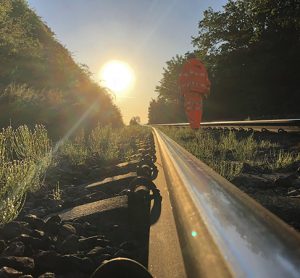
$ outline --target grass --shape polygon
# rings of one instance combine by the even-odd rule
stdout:
[[[60,188],[59,182],[57,182],[57,183],[52,191],[52,194],[53,200],[61,200],[62,198],[62,190]]]
[[[130,160],[131,155],[135,154],[138,148],[137,143],[145,138],[150,134],[151,130],[145,127],[137,126],[133,126],[115,129],[109,126],[105,127],[98,126],[87,135],[82,132],[78,132],[74,138],[63,143],[59,148],[54,157],[53,150],[54,148],[48,136],[47,130],[43,126],[37,125],[31,130],[26,126],[21,126],[16,129],[9,127],[0,131],[0,224],[8,222],[15,218],[20,211],[26,198],[26,193],[30,191],[35,191],[39,189],[43,183],[48,167],[59,167],[59,161],[63,160],[74,166],[84,164],[91,160],[95,162],[100,166],[115,162]],[[58,181],[52,192],[52,197],[56,200],[60,200],[62,195],[59,183]]]
[[[267,164],[269,169],[273,170],[285,168],[297,161],[300,161],[300,153],[298,153],[286,152],[282,150],[276,151],[271,150],[269,156],[265,158],[265,164]]]
[[[61,148],[60,155],[65,156],[72,165],[79,165],[84,164],[91,159],[96,160],[99,165],[103,165],[118,161],[127,161],[137,150],[137,142],[148,136],[151,131],[147,127],[131,126],[122,128],[114,129],[109,126],[103,127],[97,126],[87,137],[82,131],[72,140],[67,141]]]
[[[8,222],[9,221],[16,217],[23,204],[25,198],[26,192],[35,190],[39,188],[41,184],[41,180],[51,162],[51,143],[47,136],[47,132],[43,126],[37,125],[31,132],[27,126],[21,126],[15,130],[10,127],[3,129],[0,133],[0,209],[1,213],[0,218],[0,223]]]
[[[252,166],[256,166],[273,171],[284,168],[288,166],[296,161],[300,161],[300,153],[290,152],[284,152],[279,145],[266,140],[258,141],[254,140],[253,134],[238,140],[235,132],[231,131],[222,131],[218,133],[213,133],[203,130],[195,132],[191,130],[183,128],[171,128],[165,127],[161,130],[164,132],[197,157],[211,167],[217,172],[229,180],[231,180],[240,174],[243,168],[243,165],[246,163]]]

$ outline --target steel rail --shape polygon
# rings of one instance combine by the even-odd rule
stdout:
[[[297,232],[236,187],[214,171],[156,128],[152,128],[158,144],[157,149],[162,157],[163,167],[167,180],[168,188],[173,208],[181,248],[188,277],[300,277],[300,237]]]
[[[267,130],[272,131],[276,131],[300,132],[300,119],[277,119],[275,120],[256,120],[234,121],[226,121],[204,122],[201,123],[201,127],[206,128],[229,128],[234,129],[238,128],[245,129],[261,130],[263,131]],[[157,124],[153,126],[167,126],[184,127],[188,127],[190,123],[172,123],[168,124]]]

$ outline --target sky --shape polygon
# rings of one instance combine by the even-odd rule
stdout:
[[[77,63],[86,64],[93,74],[93,78],[101,85],[99,73],[103,65],[111,60],[119,60],[128,64],[135,74],[135,84],[127,91],[121,94],[115,94],[115,103],[121,110],[124,122],[128,123],[132,117],[139,116],[142,123],[148,123],[148,109],[151,99],[157,97],[155,89],[162,77],[163,68],[168,60],[177,55],[182,55],[188,51],[194,50],[191,44],[191,37],[198,34],[198,22],[203,18],[203,11],[210,7],[219,11],[228,0],[28,0],[29,4],[57,36],[58,41],[68,49]]]

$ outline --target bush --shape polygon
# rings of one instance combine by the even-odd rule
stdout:
[[[41,184],[41,180],[50,164],[52,157],[51,143],[48,137],[46,129],[42,126],[37,125],[32,131],[26,126],[21,126],[15,130],[11,127],[4,129],[0,133],[0,209],[1,213],[0,218],[0,223],[8,222],[9,221],[16,217],[22,205],[27,192],[36,190]]]

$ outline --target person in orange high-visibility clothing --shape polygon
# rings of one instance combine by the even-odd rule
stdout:
[[[183,64],[182,70],[179,76],[179,82],[180,92],[184,99],[184,108],[189,122],[192,129],[199,129],[202,118],[203,108],[202,102],[203,98],[208,96],[210,92],[210,86],[211,84],[208,78],[207,70],[202,62],[193,54],[189,54],[187,57],[187,61]]]

